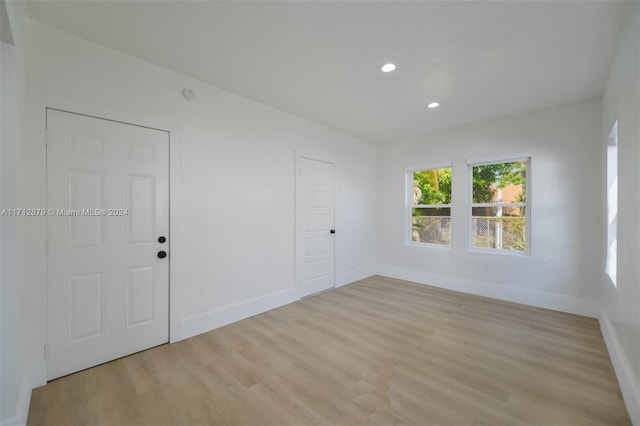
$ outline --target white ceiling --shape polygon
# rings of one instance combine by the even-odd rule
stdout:
[[[30,16],[63,30],[302,117],[371,141],[384,141],[421,134],[437,129],[600,96],[628,1],[475,1],[471,2],[327,1],[256,2],[236,1],[74,1],[28,1]],[[386,75],[379,68],[387,61],[395,62],[397,70]],[[426,104],[436,99],[442,107],[428,110]]]

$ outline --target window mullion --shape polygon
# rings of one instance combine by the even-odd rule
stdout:
[[[419,205],[414,205],[411,207],[416,208],[431,208],[435,209],[440,208],[451,208],[451,204],[431,204],[427,205],[421,204]]]

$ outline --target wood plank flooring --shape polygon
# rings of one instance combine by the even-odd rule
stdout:
[[[379,277],[372,277],[174,344],[161,346],[50,382],[33,392],[27,425],[456,425],[627,425],[631,424],[596,320]]]

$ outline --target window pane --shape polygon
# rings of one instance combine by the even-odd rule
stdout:
[[[474,207],[472,210],[472,221],[471,228],[472,244],[474,247],[524,251],[526,248],[526,220],[524,207]]]
[[[451,240],[451,208],[412,208],[412,241],[418,242],[449,245]]]
[[[448,168],[432,169],[417,171],[413,171],[413,205],[418,205],[451,204],[451,167]]]
[[[526,188],[527,160],[519,160],[507,162],[491,164],[477,165],[472,167],[473,185],[473,203],[522,202],[526,202]]]
[[[618,206],[618,145],[617,120],[610,133],[608,142],[607,153],[607,239],[608,245],[606,263],[606,271],[610,278],[614,286],[617,286],[616,278],[617,272],[617,228]]]

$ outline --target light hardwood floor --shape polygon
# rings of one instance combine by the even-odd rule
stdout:
[[[161,346],[53,381],[33,392],[27,425],[395,425],[627,425],[631,424],[596,320],[384,278],[372,277],[174,344]]]

